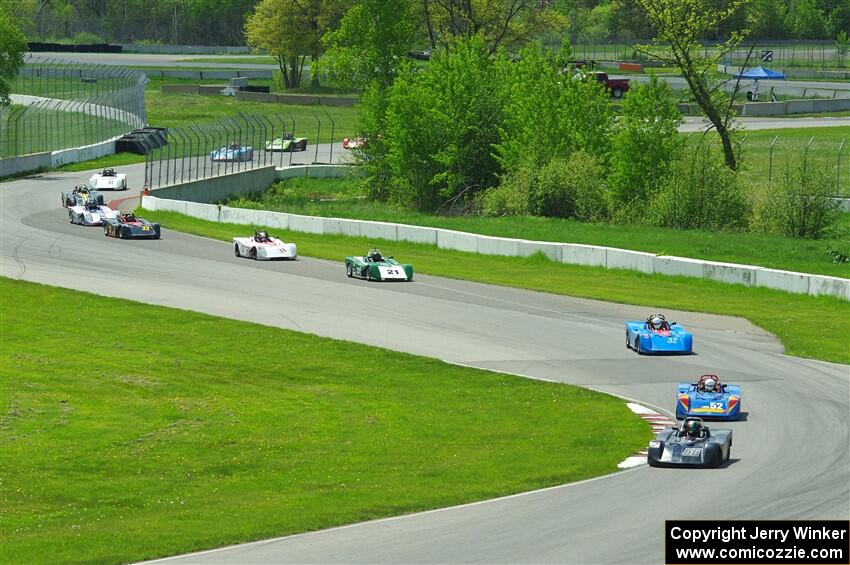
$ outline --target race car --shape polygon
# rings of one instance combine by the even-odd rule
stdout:
[[[287,132],[280,137],[272,140],[266,143],[265,147],[267,151],[280,152],[307,151],[307,138],[301,137],[296,137],[291,133]]]
[[[233,238],[234,250],[236,257],[246,257],[257,260],[289,259],[294,260],[297,256],[297,246],[293,243],[286,243],[264,231],[256,231],[252,237],[241,238],[237,237]]]
[[[688,354],[692,353],[693,341],[693,335],[675,322],[668,323],[663,314],[653,314],[648,317],[646,321],[640,322],[633,321],[625,323],[626,347],[632,349],[639,354],[654,353],[673,353]]]
[[[718,467],[730,458],[732,442],[732,430],[710,430],[700,418],[689,417],[684,420],[679,428],[673,427],[662,429],[654,439],[649,442],[647,454],[647,463],[653,467],[679,466],[688,467]]]
[[[715,375],[707,374],[700,377],[696,383],[681,382],[678,387],[676,414],[677,419],[683,419],[690,416],[698,416],[729,420],[738,420],[741,415],[741,390],[739,385],[721,384],[720,379]]]
[[[61,196],[62,206],[66,208],[73,206],[81,206],[86,204],[87,202],[92,201],[100,205],[104,203],[103,195],[97,192],[92,190],[85,184],[75,185],[73,190],[69,192],[63,192]]]
[[[89,184],[94,190],[127,190],[126,174],[117,174],[113,168],[106,168],[101,173],[97,173],[91,176]]]
[[[82,205],[72,206],[68,207],[69,217],[69,221],[74,224],[89,226],[101,225],[105,218],[116,219],[119,213],[106,206],[99,205],[95,200],[89,200]]]
[[[368,142],[367,137],[348,137],[343,139],[342,145],[343,149],[349,149],[347,150],[362,148],[367,146]]]
[[[232,143],[229,145],[221,148],[210,153],[210,157],[212,161],[225,162],[245,162],[253,160],[253,147],[243,147],[238,143]]]
[[[131,211],[118,214],[115,218],[103,218],[104,236],[126,239],[160,239],[160,225],[135,216]]]
[[[401,264],[392,257],[386,257],[377,249],[373,249],[365,256],[350,256],[345,258],[346,273],[348,277],[356,277],[368,280],[381,281],[411,281],[413,277],[413,266],[409,264]]]

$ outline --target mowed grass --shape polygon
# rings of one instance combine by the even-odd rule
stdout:
[[[434,360],[285,330],[0,278],[0,398],[2,402],[0,476],[0,532],[4,563],[109,563],[134,561],[449,505],[564,483],[615,471],[617,463],[644,445],[652,434],[646,424],[632,415],[621,400],[584,389],[459,367]]]
[[[555,263],[540,255],[524,258],[499,257],[446,250],[427,245],[334,235],[317,235],[265,227],[271,232],[297,244],[300,254],[340,262],[341,273],[343,257],[378,245],[386,254],[414,264],[416,272],[559,294],[651,307],[740,316],[773,333],[780,339],[787,354],[841,363],[850,363],[850,303],[832,297],[799,295],[767,289],[725,284],[709,280],[646,274],[624,270],[615,270]],[[215,223],[188,217],[177,213],[139,210],[147,218],[161,223],[167,228],[227,241],[251,228],[243,225]]]
[[[850,278],[850,263],[835,264],[827,252],[830,248],[850,255],[850,214],[843,214],[833,227],[829,238],[820,240],[796,239],[774,234],[717,232],[698,230],[682,230],[632,225],[592,224],[563,219],[526,216],[516,217],[446,216],[421,213],[367,200],[361,179],[353,177],[332,179],[296,178],[280,181],[261,194],[229,200],[228,206],[281,211],[299,214],[393,222],[443,228],[494,236],[546,241],[599,245],[647,252],[717,261],[757,265],[766,267]]]

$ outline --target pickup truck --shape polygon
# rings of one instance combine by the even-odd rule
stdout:
[[[591,77],[604,85],[614,98],[621,98],[630,88],[628,79],[613,79],[609,78],[608,74],[604,72],[594,72],[589,74]]]

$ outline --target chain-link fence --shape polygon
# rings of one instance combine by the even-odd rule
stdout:
[[[751,185],[766,187],[778,182],[782,182],[783,176],[790,170],[803,167],[808,169],[824,171],[826,178],[834,179],[837,197],[850,197],[850,140],[836,132],[839,135],[794,137],[777,135],[770,137],[758,135],[745,134],[739,137],[735,147],[741,174]],[[716,133],[703,134],[695,132],[688,135],[686,145],[692,149],[703,147],[714,147],[719,149],[720,142]]]
[[[167,144],[148,152],[145,165],[145,187],[154,188],[227,174],[271,165],[282,167],[297,164],[328,164],[340,161],[344,154],[341,146],[335,143],[336,123],[326,111],[323,116],[313,111],[313,120],[296,119],[292,114],[244,114],[240,112],[233,116],[202,124],[168,128]],[[324,139],[327,143],[315,143]]]
[[[48,58],[31,58],[24,65],[12,85],[12,105],[0,110],[0,157],[17,156],[48,151],[53,151],[92,144],[115,137],[146,124],[145,103],[144,98],[146,78],[143,72],[122,67],[94,64],[70,63]]]
[[[730,65],[741,65],[746,64],[754,66],[760,64],[777,68],[798,67],[805,67],[829,69],[850,69],[850,54],[834,41],[821,41],[819,42],[768,42],[752,44],[745,44],[734,50],[724,54],[720,61]],[[572,44],[573,57],[577,59],[604,61],[639,61],[646,60],[646,56],[637,51],[633,46],[640,40],[629,42],[618,42],[591,44]],[[702,48],[704,55],[716,53],[715,44],[705,44]]]

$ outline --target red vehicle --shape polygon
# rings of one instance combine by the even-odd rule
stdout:
[[[604,72],[594,72],[588,74],[596,81],[601,82],[614,98],[620,99],[630,88],[628,79],[613,79],[609,78],[608,74]]]

